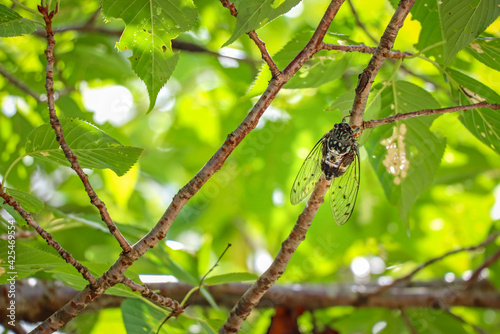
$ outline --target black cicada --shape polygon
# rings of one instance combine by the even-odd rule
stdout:
[[[355,204],[360,182],[360,167],[358,146],[354,136],[355,132],[347,122],[343,121],[334,125],[333,129],[324,135],[313,148],[305,160],[297,176],[293,185],[290,198],[292,204],[296,205],[311,193],[319,178],[323,171],[327,180],[334,179],[330,188],[330,205],[335,221],[338,225],[342,225],[346,223],[352,214]]]

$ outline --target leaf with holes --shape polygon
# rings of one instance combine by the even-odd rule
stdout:
[[[389,202],[397,206],[402,220],[407,222],[410,209],[418,198],[430,185],[440,164],[446,143],[445,138],[439,138],[428,129],[437,116],[414,117],[394,124],[385,125],[375,128],[365,145],[369,156],[371,157],[370,162],[379,179]],[[386,86],[381,93],[382,108],[378,117],[385,117],[397,113],[403,113],[428,108],[438,108],[439,104],[430,93],[411,83],[396,80],[390,87]],[[404,142],[405,148],[404,152],[409,163],[406,177],[400,177],[400,183],[396,185],[395,178],[383,164],[388,151],[379,139],[392,137],[393,131],[393,126],[405,124]]]
[[[81,167],[86,168],[111,169],[119,176],[124,175],[136,162],[143,150],[143,149],[135,147],[125,146],[96,127],[86,122],[80,120],[64,119],[60,119],[64,137],[69,146],[77,156]],[[51,125],[47,123],[33,130],[28,137],[25,147],[26,154],[46,161],[55,162],[65,166],[70,166],[70,165],[58,143]]]
[[[242,35],[262,27],[276,18],[290,10],[300,2],[300,0],[283,0],[279,1],[269,0],[254,0],[250,1],[246,0],[236,0],[234,3],[238,13],[236,20],[236,25],[232,35],[229,39],[223,46],[229,45]]]
[[[117,45],[119,51],[132,50],[133,54],[129,58],[132,68],[141,80],[146,84],[149,94],[150,104],[148,112],[152,110],[155,104],[158,93],[168,80],[175,68],[179,54],[172,51],[171,40],[181,33],[189,30],[197,20],[198,14],[192,0],[170,0],[166,1],[158,0],[103,0],[102,5],[103,13],[108,17],[121,18],[125,23],[126,27]]]
[[[500,117],[499,112],[486,108],[478,108],[460,113],[460,120],[469,131],[483,143],[495,151],[500,154]],[[480,101],[485,100],[491,103],[500,103],[500,97],[495,91],[472,78],[458,71],[447,69],[446,72],[453,80],[457,84],[466,89],[468,95],[461,93],[459,96],[461,104],[467,104],[476,103]]]
[[[36,25],[33,21],[29,21],[22,17],[16,12],[5,6],[0,4],[0,37],[8,37],[21,36],[25,34],[29,34],[33,33],[36,29]]]
[[[467,49],[475,58],[484,64],[500,72],[500,38],[478,38],[470,43]]]
[[[443,40],[447,42],[444,46],[443,65],[448,66],[458,52],[464,48],[497,19],[500,13],[500,8],[498,5],[498,0],[476,0],[463,2],[463,0],[448,0],[439,2],[439,13]]]

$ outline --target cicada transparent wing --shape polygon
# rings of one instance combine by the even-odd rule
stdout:
[[[290,196],[291,203],[294,205],[299,203],[311,193],[317,182],[322,172],[320,164],[321,165],[322,154],[325,136],[319,140],[312,149],[301,167],[293,185]]]
[[[333,215],[335,221],[338,225],[342,225],[346,223],[352,214],[355,204],[358,192],[360,181],[360,168],[359,153],[357,148],[352,147],[350,152],[345,157],[345,163],[349,165],[343,175],[334,178],[330,190],[330,205]]]

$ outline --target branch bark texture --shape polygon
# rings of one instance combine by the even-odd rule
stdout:
[[[500,294],[492,288],[488,281],[480,281],[474,285],[472,289],[467,288],[467,282],[460,281],[452,283],[447,283],[443,281],[411,282],[411,284],[400,284],[384,294],[376,295],[371,293],[380,287],[376,284],[308,284],[276,285],[270,288],[255,307],[260,308],[274,308],[281,307],[292,308],[301,307],[312,310],[338,306],[373,307],[381,307],[391,309],[418,307],[431,308],[440,305],[444,307],[461,306],[500,309]],[[16,317],[21,320],[34,323],[44,320],[74,297],[79,292],[64,285],[60,282],[35,280],[31,279],[16,281],[17,294],[16,299]],[[235,304],[244,292],[248,290],[250,285],[242,283],[232,283],[206,287],[210,294],[219,306],[230,307]],[[155,283],[146,285],[148,289],[155,291],[162,296],[169,296],[173,299],[182,299],[194,287],[186,283]],[[126,298],[110,295],[103,295],[95,300],[84,312],[96,312],[102,309],[119,307]],[[7,293],[0,293],[0,317],[5,318],[9,300],[5,297]],[[211,307],[205,298],[193,298],[187,300],[187,304]],[[0,292],[7,292],[9,287],[2,284]]]
[[[391,51],[398,33],[416,0],[401,0],[384,33],[381,38],[378,46],[368,65],[359,76],[358,84],[356,88],[356,93],[352,109],[350,122],[351,126],[361,127],[363,122],[363,117],[369,93],[376,76],[384,61],[389,55]]]
[[[489,108],[493,110],[497,110],[500,109],[500,104],[492,104],[485,101],[479,103],[468,105],[448,107],[444,108],[436,109],[423,109],[418,111],[406,113],[398,113],[394,115],[380,119],[367,121],[363,123],[362,128],[363,130],[391,123],[397,121],[411,118],[416,117],[447,113],[470,110],[478,108]]]
[[[47,48],[45,52],[47,61],[46,72],[46,83],[47,99],[51,125],[54,130],[56,135],[56,139],[64,153],[72,168],[80,178],[90,199],[92,204],[99,210],[102,219],[106,224],[111,234],[115,237],[125,253],[131,250],[129,243],[120,232],[112,220],[103,201],[98,196],[90,184],[88,177],[81,167],[76,156],[70,148],[63,136],[63,130],[55,110],[54,84],[53,77],[53,72],[55,60],[54,55],[55,40],[54,36],[54,32],[52,28],[52,21],[55,14],[57,14],[57,9],[50,12],[48,7],[38,6],[39,12],[43,14],[46,27]]]
[[[318,182],[304,210],[301,214],[287,239],[283,242],[280,250],[270,266],[259,278],[256,282],[253,283],[238,301],[231,311],[230,315],[223,327],[220,329],[219,333],[237,333],[241,328],[241,323],[245,320],[252,310],[259,302],[262,297],[276,282],[284,272],[288,263],[295,251],[303,240],[305,240],[305,236],[311,224],[313,219],[324,200],[324,197],[330,185],[331,181],[327,181],[323,175]]]
[[[33,218],[30,214],[21,207],[20,203],[16,201],[13,197],[4,192],[1,183],[0,185],[0,197],[4,199],[6,204],[7,204],[14,208],[30,226],[34,228],[39,235],[46,241],[48,245],[55,249],[59,254],[65,261],[73,266],[82,276],[86,280],[92,285],[90,286],[95,286],[96,282],[95,278],[89,271],[89,270],[78,261],[55,240],[52,235],[43,229]]]

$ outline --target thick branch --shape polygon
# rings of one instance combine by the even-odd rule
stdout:
[[[481,281],[471,289],[466,289],[466,282],[447,283],[442,281],[432,282],[412,282],[410,286],[400,285],[381,295],[370,295],[369,293],[378,289],[378,284],[304,284],[276,285],[271,287],[256,306],[256,308],[269,308],[284,307],[291,308],[302,307],[313,310],[341,306],[372,307],[380,307],[390,309],[417,307],[432,308],[439,304],[445,307],[458,306],[500,309],[500,294],[496,291],[485,281]],[[58,282],[37,280],[35,284],[26,280],[16,281],[16,319],[34,323],[42,321],[69,301],[79,292]],[[248,288],[250,284],[236,283],[227,284],[205,287],[218,305],[222,307],[231,307]],[[155,283],[147,285],[149,289],[157,291],[159,295],[166,296],[180,300],[194,287],[186,283]],[[116,296],[104,295],[95,300],[84,312],[96,312],[104,308],[119,307],[125,298]],[[9,301],[4,293],[0,293],[0,318],[5,319]],[[192,297],[187,302],[193,305],[210,306],[205,298],[196,298]],[[1,285],[0,292],[6,292],[9,285]],[[368,293],[365,298],[358,291],[364,291]]]
[[[321,48],[323,50],[332,50],[348,52],[358,52],[374,54],[377,48],[373,47],[369,47],[363,44],[355,45],[337,45],[322,43]],[[387,57],[397,59],[404,59],[404,57],[413,55],[411,54],[413,53],[397,51],[392,51],[387,54]]]
[[[290,234],[283,243],[280,250],[270,266],[248,290],[244,294],[238,301],[231,311],[230,315],[226,322],[219,332],[222,333],[235,333],[239,331],[242,323],[247,317],[251,311],[259,302],[262,297],[275,283],[283,273],[294,252],[305,238],[305,236],[317,211],[324,200],[324,196],[330,185],[331,181],[327,181],[323,175],[318,182],[304,210],[298,219]]]
[[[86,280],[94,287],[96,283],[96,278],[90,273],[88,269],[80,263],[54,239],[52,235],[46,231],[34,220],[30,214],[23,209],[19,203],[11,196],[4,192],[4,191],[0,183],[0,197],[4,199],[6,204],[7,204],[14,208],[23,218],[27,222],[29,226],[33,227],[40,236],[47,242],[49,246],[53,247],[61,256],[65,261],[73,266],[83,277]]]
[[[45,52],[47,61],[46,72],[46,85],[48,106],[50,117],[50,122],[56,134],[56,139],[64,153],[66,158],[70,163],[72,168],[80,178],[90,199],[92,204],[99,210],[102,219],[106,224],[111,234],[115,237],[122,248],[126,252],[130,252],[131,248],[128,242],[120,232],[112,220],[103,201],[98,196],[90,184],[88,177],[84,172],[79,163],[77,157],[70,148],[64,138],[63,131],[55,110],[55,106],[53,74],[53,70],[55,61],[53,53],[55,45],[54,33],[52,29],[52,20],[57,11],[49,12],[48,7],[38,6],[39,11],[44,15],[44,19],[46,26],[47,48]]]
[[[365,69],[359,76],[359,80],[356,89],[356,93],[352,109],[350,122],[351,126],[361,127],[363,120],[363,116],[371,87],[380,68],[392,49],[394,42],[399,31],[403,25],[404,21],[416,0],[401,0],[383,35],[377,48],[368,65]]]
[[[425,109],[413,112],[405,113],[400,113],[384,118],[376,120],[372,120],[364,122],[362,126],[363,130],[391,123],[397,121],[415,117],[447,113],[462,111],[465,111],[478,108],[489,108],[493,110],[497,110],[500,109],[500,104],[492,104],[485,101],[478,103],[469,105],[448,107],[444,108],[436,109]]]

